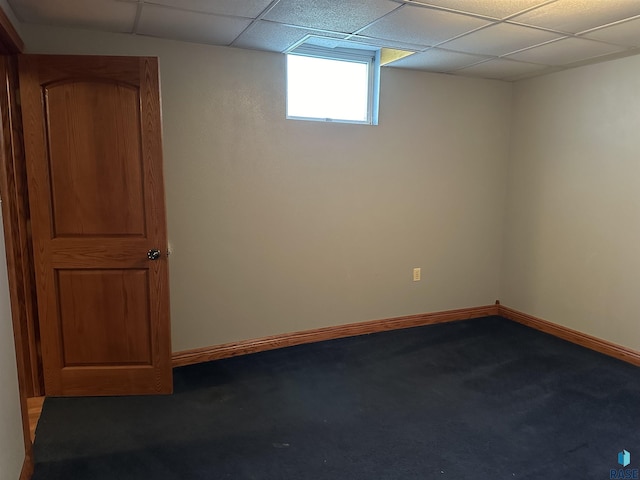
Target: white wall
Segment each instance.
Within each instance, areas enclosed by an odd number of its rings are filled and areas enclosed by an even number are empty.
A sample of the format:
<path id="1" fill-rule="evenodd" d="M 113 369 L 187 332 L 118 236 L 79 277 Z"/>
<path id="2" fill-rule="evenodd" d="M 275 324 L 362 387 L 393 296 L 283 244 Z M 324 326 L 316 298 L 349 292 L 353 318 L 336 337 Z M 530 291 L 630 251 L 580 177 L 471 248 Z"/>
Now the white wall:
<path id="1" fill-rule="evenodd" d="M 383 68 L 379 127 L 284 120 L 284 57 L 278 54 L 190 44 L 142 37 L 23 25 L 23 35 L 29 53 L 65 53 L 155 55 L 160 57 L 163 105 L 165 168 L 169 233 L 174 250 L 171 260 L 171 293 L 174 351 L 281 333 L 367 320 L 493 303 L 498 297 L 502 228 L 512 86 L 505 83 Z M 412 283 L 412 267 L 423 268 L 423 282 Z"/>
<path id="2" fill-rule="evenodd" d="M 533 79 L 516 84 L 514 99 L 514 118 L 508 194 L 501 296 L 502 303 L 525 312 L 640 351 L 640 253 L 640 56 L 634 56 Z"/>
<path id="3" fill-rule="evenodd" d="M 0 213 L 0 386 L 0 447 L 0 480 L 18 480 L 25 455 L 17 375 L 16 359 L 9 296 L 7 270 L 4 237 L 1 226 L 2 221 Z"/>

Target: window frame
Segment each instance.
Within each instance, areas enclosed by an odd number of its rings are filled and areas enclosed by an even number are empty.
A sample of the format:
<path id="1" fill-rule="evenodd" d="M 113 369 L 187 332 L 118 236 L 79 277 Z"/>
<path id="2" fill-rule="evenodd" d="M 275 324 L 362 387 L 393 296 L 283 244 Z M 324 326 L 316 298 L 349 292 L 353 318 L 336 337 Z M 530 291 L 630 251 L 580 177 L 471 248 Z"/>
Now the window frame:
<path id="1" fill-rule="evenodd" d="M 287 60 L 285 65 L 288 70 L 288 59 L 289 55 L 303 56 L 315 58 L 365 64 L 368 64 L 368 82 L 367 117 L 365 121 L 354 120 L 297 116 L 289 115 L 289 77 L 286 71 L 285 114 L 287 120 L 300 120 L 330 123 L 339 123 L 363 125 L 378 125 L 379 96 L 380 86 L 380 50 L 366 47 L 360 48 L 330 48 L 304 43 L 284 53 Z"/>

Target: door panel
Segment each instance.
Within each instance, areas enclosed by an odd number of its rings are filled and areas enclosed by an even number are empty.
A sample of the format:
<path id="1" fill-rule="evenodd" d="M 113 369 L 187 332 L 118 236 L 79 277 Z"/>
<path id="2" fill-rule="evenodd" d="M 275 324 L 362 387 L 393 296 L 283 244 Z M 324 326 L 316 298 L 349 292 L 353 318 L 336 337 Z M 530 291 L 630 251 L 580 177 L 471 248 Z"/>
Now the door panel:
<path id="1" fill-rule="evenodd" d="M 49 151 L 51 174 L 54 236 L 107 235 L 145 235 L 145 229 L 140 138 L 140 105 L 139 90 L 126 84 L 74 81 L 49 85 L 44 90 L 45 125 L 48 133 L 46 146 Z M 110 200 L 109 205 L 101 200 L 107 196 Z"/>
<path id="2" fill-rule="evenodd" d="M 103 270 L 75 269 L 73 270 L 57 270 L 57 289 L 59 297 L 64 361 L 64 366 L 113 365 L 150 365 L 152 361 L 150 344 L 149 311 L 145 306 L 149 304 L 147 269 L 133 269 L 121 270 L 115 269 Z"/>
<path id="3" fill-rule="evenodd" d="M 34 251 L 46 395 L 106 395 L 167 393 L 172 390 L 169 331 L 168 269 L 166 254 L 151 261 L 146 255 L 151 248 L 165 252 L 167 245 L 162 168 L 160 106 L 157 60 L 152 58 L 63 56 L 20 56 L 20 77 L 30 206 L 32 214 Z"/>

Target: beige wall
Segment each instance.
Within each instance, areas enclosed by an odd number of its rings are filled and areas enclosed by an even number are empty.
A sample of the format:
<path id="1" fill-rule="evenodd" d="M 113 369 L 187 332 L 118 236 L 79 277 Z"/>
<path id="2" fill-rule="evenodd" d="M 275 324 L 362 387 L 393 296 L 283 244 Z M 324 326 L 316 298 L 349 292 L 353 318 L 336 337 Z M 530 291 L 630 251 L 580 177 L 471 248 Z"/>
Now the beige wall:
<path id="1" fill-rule="evenodd" d="M 0 480 L 14 480 L 18 479 L 24 458 L 24 442 L 19 397 L 15 351 L 8 286 L 4 238 L 0 227 L 0 386 Z M 0 215 L 0 225 L 3 224 Z"/>
<path id="2" fill-rule="evenodd" d="M 28 52 L 153 55 L 160 56 L 164 123 L 165 166 L 169 235 L 174 251 L 171 257 L 171 292 L 174 351 L 281 333 L 360 321 L 493 303 L 498 296 L 499 270 L 512 86 L 506 83 L 391 69 L 382 71 L 379 127 L 284 120 L 284 56 L 277 54 L 191 44 L 141 37 L 22 25 Z M 423 281 L 412 283 L 412 267 L 422 267 Z"/>
<path id="3" fill-rule="evenodd" d="M 502 276 L 501 301 L 508 306 L 616 343 L 640 350 L 640 253 L 640 83 L 640 55 L 533 79 L 515 85 L 514 118 L 505 233 L 505 251 Z"/>

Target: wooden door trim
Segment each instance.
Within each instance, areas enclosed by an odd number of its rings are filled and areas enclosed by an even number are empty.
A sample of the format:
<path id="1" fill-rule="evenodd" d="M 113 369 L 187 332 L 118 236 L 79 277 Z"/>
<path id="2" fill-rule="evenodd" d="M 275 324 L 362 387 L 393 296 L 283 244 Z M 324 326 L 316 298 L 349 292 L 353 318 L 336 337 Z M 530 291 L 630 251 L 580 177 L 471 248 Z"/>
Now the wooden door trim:
<path id="1" fill-rule="evenodd" d="M 22 126 L 16 101 L 17 91 L 17 70 L 15 56 L 10 57 L 6 54 L 18 54 L 24 52 L 24 43 L 5 11 L 0 6 L 0 78 L 3 84 L 0 94 L 0 107 L 2 140 L 0 144 L 0 194 L 3 200 L 2 205 L 9 292 L 16 358 L 18 383 L 25 452 L 25 456 L 19 480 L 29 480 L 33 472 L 33 450 L 30 436 L 27 397 L 40 393 L 41 383 L 34 382 L 34 378 L 38 378 L 39 365 L 31 360 L 36 354 L 35 342 L 30 341 L 27 325 L 29 321 L 27 305 L 36 303 L 35 293 L 24 280 L 24 272 L 34 265 L 30 250 L 24 247 L 24 236 L 19 235 L 21 231 L 25 234 L 28 217 L 28 204 L 25 190 L 21 190 L 21 186 L 26 186 L 26 177 L 20 167 L 25 168 L 22 138 Z"/>
<path id="2" fill-rule="evenodd" d="M 1 49 L 0 53 L 5 54 L 18 54 L 24 52 L 24 43 L 5 11 L 0 6 L 0 45 Z"/>
<path id="3" fill-rule="evenodd" d="M 30 397 L 43 395 L 43 385 L 37 345 L 38 333 L 37 310 L 34 280 L 34 267 L 29 226 L 29 212 L 21 116 L 16 100 L 18 80 L 16 58 L 12 57 L 2 56 L 1 73 L 4 85 L 0 101 L 0 107 L 2 111 L 2 135 L 3 159 L 0 174 L 0 190 L 2 194 L 4 227 L 11 303 L 14 320 L 20 325 L 21 332 L 14 332 L 21 346 L 15 350 L 23 359 L 25 371 L 25 394 Z"/>
<path id="4" fill-rule="evenodd" d="M 26 454 L 20 474 L 19 480 L 27 480 L 31 479 L 34 471 L 34 464 L 31 452 L 30 454 Z"/>
<path id="5" fill-rule="evenodd" d="M 28 304 L 35 301 L 25 279 L 25 266 L 32 265 L 29 250 L 25 247 L 27 239 L 25 229 L 27 220 L 25 192 L 21 190 L 20 167 L 24 167 L 24 159 L 22 155 L 21 128 L 16 106 L 16 77 L 15 58 L 0 55 L 0 75 L 3 85 L 0 95 L 0 111 L 2 127 L 2 139 L 0 153 L 0 195 L 2 199 L 2 209 L 10 303 L 11 307 L 20 402 L 25 450 L 25 461 L 21 478 L 28 478 L 32 469 L 32 444 L 29 432 L 27 397 L 34 395 L 37 387 L 33 382 L 33 372 L 37 370 L 37 365 L 32 362 L 32 350 L 28 329 Z"/>

